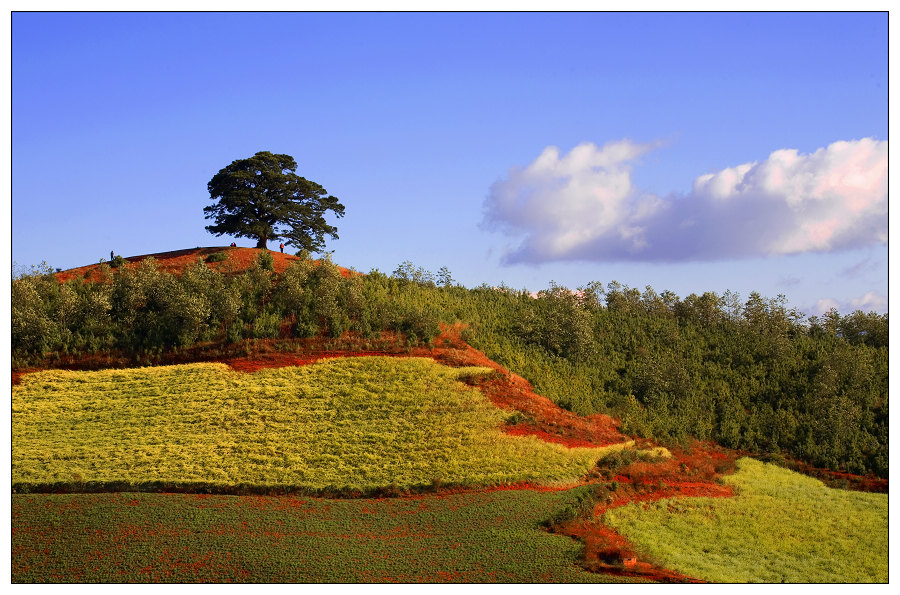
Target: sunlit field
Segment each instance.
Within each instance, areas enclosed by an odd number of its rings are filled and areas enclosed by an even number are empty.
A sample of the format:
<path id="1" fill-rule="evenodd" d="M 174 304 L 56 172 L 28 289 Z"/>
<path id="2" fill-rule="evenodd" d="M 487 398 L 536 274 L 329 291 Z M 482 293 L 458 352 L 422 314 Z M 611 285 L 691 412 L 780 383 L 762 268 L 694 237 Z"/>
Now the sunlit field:
<path id="1" fill-rule="evenodd" d="M 736 487 L 738 495 L 732 498 L 678 498 L 649 503 L 635 503 L 608 511 L 604 520 L 633 542 L 638 549 L 663 565 L 689 575 L 715 582 L 817 583 L 822 582 L 888 582 L 888 494 L 861 493 L 827 488 L 819 481 L 775 466 L 745 458 L 738 461 L 738 472 L 724 480 Z"/>
<path id="2" fill-rule="evenodd" d="M 14 491 L 28 491 L 37 485 L 119 483 L 140 488 L 156 483 L 205 487 L 240 486 L 300 488 L 310 490 L 369 490 L 391 486 L 403 489 L 441 485 L 491 485 L 523 481 L 554 483 L 576 481 L 610 448 L 568 448 L 529 437 L 506 436 L 500 428 L 507 413 L 492 405 L 482 393 L 457 380 L 462 376 L 489 372 L 487 368 L 448 368 L 425 358 L 366 357 L 325 360 L 311 366 L 268 369 L 250 375 L 233 371 L 223 364 L 200 364 L 90 372 L 52 370 L 27 375 L 12 391 L 12 479 Z"/>

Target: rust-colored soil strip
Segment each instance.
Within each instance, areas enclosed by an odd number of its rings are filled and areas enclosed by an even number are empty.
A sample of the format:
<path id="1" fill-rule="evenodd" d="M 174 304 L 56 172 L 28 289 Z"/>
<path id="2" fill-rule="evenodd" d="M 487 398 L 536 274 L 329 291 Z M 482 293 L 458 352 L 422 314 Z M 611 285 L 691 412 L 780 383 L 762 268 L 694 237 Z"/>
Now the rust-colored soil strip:
<path id="1" fill-rule="evenodd" d="M 658 463 L 636 463 L 618 469 L 615 478 L 617 489 L 608 496 L 606 501 L 597 502 L 590 518 L 576 520 L 554 528 L 555 532 L 583 541 L 585 548 L 580 562 L 587 570 L 619 576 L 640 578 L 667 583 L 697 583 L 705 581 L 675 572 L 639 558 L 633 546 L 626 538 L 601 522 L 602 516 L 607 510 L 633 502 L 646 502 L 675 497 L 729 497 L 734 495 L 732 487 L 716 482 L 721 476 L 734 471 L 734 462 L 742 453 L 727 450 L 710 443 L 695 443 L 688 449 L 670 449 L 674 457 Z"/>
<path id="2" fill-rule="evenodd" d="M 233 247 L 223 246 L 219 247 L 207 247 L 165 252 L 129 257 L 124 258 L 130 264 L 134 264 L 152 256 L 157 262 L 159 270 L 180 276 L 184 270 L 194 265 L 198 259 L 206 260 L 211 254 L 223 252 L 228 255 L 227 260 L 206 263 L 209 268 L 224 273 L 241 272 L 251 267 L 263 251 L 255 248 Z M 61 271 L 54 275 L 61 283 L 72 279 L 82 279 L 93 282 L 103 281 L 98 260 L 98 263 Z M 300 257 L 271 250 L 266 250 L 273 258 L 274 272 L 281 274 L 294 262 L 300 261 Z M 338 267 L 342 275 L 348 277 L 354 273 L 343 267 Z"/>

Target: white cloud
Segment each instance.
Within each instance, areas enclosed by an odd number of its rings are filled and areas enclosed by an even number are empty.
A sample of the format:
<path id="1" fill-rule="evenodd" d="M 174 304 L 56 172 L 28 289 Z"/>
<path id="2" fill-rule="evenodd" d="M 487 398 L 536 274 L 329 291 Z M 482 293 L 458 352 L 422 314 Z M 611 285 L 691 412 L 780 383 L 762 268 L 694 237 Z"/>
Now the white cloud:
<path id="1" fill-rule="evenodd" d="M 888 312 L 888 300 L 887 296 L 882 295 L 874 291 L 869 291 L 865 295 L 850 300 L 850 307 L 853 311 L 857 310 L 861 310 L 865 312 L 875 311 L 880 312 Z"/>
<path id="2" fill-rule="evenodd" d="M 635 235 L 633 221 L 652 214 L 655 208 L 653 201 L 633 201 L 634 188 L 631 179 L 631 163 L 654 147 L 623 140 L 598 147 L 591 143 L 580 144 L 561 158 L 557 147 L 548 147 L 527 168 L 511 168 L 507 179 L 493 185 L 486 207 L 486 222 L 514 235 L 521 232 L 528 234 L 530 247 L 535 254 L 545 254 L 547 260 L 564 259 L 571 251 L 600 238 L 612 235 L 624 242 L 641 242 Z"/>
<path id="3" fill-rule="evenodd" d="M 827 298 L 819 299 L 813 307 L 808 309 L 808 313 L 811 315 L 821 316 L 833 308 L 843 314 L 848 314 L 858 310 L 868 313 L 872 311 L 883 313 L 888 312 L 888 297 L 874 291 L 868 291 L 864 295 L 841 302 L 832 298 Z"/>
<path id="4" fill-rule="evenodd" d="M 812 315 L 820 316 L 833 309 L 840 311 L 840 304 L 836 299 L 829 298 L 818 299 L 813 307 L 809 309 L 809 313 Z"/>
<path id="5" fill-rule="evenodd" d="M 627 260 L 664 261 L 708 260 L 833 251 L 887 242 L 887 142 L 867 138 L 854 141 L 839 141 L 805 156 L 792 148 L 775 151 L 764 161 L 743 164 L 697 177 L 689 195 L 662 197 L 640 193 L 631 180 L 631 168 L 639 157 L 657 146 L 624 140 L 600 146 L 585 142 L 561 157 L 557 147 L 547 147 L 529 167 L 511 169 L 507 178 L 494 183 L 485 202 L 485 225 L 523 239 L 520 245 L 506 256 L 508 262 L 538 262 L 558 260 L 606 261 Z"/>

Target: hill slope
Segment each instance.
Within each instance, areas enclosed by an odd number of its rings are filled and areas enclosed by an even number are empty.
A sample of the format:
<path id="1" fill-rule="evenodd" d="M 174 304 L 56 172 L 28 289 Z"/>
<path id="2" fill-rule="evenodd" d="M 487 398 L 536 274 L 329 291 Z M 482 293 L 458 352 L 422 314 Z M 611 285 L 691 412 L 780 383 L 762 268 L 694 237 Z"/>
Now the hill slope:
<path id="1" fill-rule="evenodd" d="M 514 436 L 501 432 L 505 415 L 480 392 L 455 380 L 490 373 L 491 368 L 450 368 L 423 358 L 333 358 L 307 366 L 262 370 L 252 374 L 236 372 L 221 364 L 198 364 L 90 372 L 51 371 L 29 374 L 12 392 L 13 490 L 20 491 L 36 484 L 46 488 L 77 483 L 123 486 L 200 486 L 202 490 L 226 491 L 233 486 L 246 486 L 251 491 L 355 490 L 367 493 L 394 485 L 400 489 L 429 488 L 435 483 L 459 486 L 474 486 L 527 481 L 572 483 L 584 476 L 604 454 L 631 444 L 569 448 L 528 436 Z"/>
<path id="2" fill-rule="evenodd" d="M 195 264 L 198 259 L 203 260 L 213 270 L 225 273 L 239 273 L 248 269 L 258 258 L 261 253 L 266 252 L 273 257 L 274 271 L 282 274 L 292 263 L 302 261 L 300 257 L 269 250 L 264 251 L 256 248 L 233 247 L 223 246 L 221 247 L 201 247 L 143 255 L 123 257 L 128 263 L 135 264 L 151 257 L 157 261 L 159 270 L 171 274 L 180 275 L 187 269 Z M 101 276 L 100 271 L 101 265 L 98 263 L 61 271 L 55 274 L 60 283 L 72 279 L 100 280 Z M 209 256 L 220 253 L 227 254 L 227 259 L 220 261 L 208 261 Z M 343 276 L 350 276 L 350 271 L 343 267 L 339 267 Z"/>
<path id="3" fill-rule="evenodd" d="M 113 275 L 111 283 L 79 283 L 80 280 L 99 280 L 103 275 L 100 264 L 60 272 L 55 279 L 76 281 L 62 285 L 47 275 L 19 284 L 20 302 L 14 301 L 14 321 L 21 319 L 25 328 L 47 329 L 48 336 L 75 345 L 76 354 L 33 352 L 40 367 L 113 368 L 138 365 L 219 361 L 236 370 L 254 374 L 236 374 L 221 366 L 197 368 L 212 371 L 210 383 L 222 385 L 222 390 L 212 392 L 234 403 L 275 397 L 275 401 L 291 398 L 268 384 L 271 379 L 304 376 L 292 366 L 305 365 L 324 358 L 357 355 L 423 356 L 454 367 L 480 366 L 494 370 L 488 374 L 463 374 L 458 377 L 479 391 L 463 388 L 471 396 L 481 391 L 477 407 L 452 408 L 445 397 L 437 400 L 450 416 L 464 418 L 477 410 L 490 413 L 480 427 L 491 443 L 475 454 L 489 457 L 485 464 L 475 463 L 453 469 L 453 457 L 434 447 L 413 455 L 406 448 L 416 439 L 392 440 L 389 436 L 372 434 L 373 418 L 341 426 L 353 435 L 355 449 L 331 451 L 321 444 L 302 452 L 281 448 L 277 434 L 285 428 L 285 415 L 302 414 L 302 409 L 288 407 L 289 412 L 257 406 L 234 415 L 217 404 L 201 415 L 192 415 L 191 407 L 183 407 L 197 391 L 190 388 L 167 405 L 170 412 L 180 409 L 175 422 L 183 430 L 206 428 L 201 434 L 211 433 L 210 423 L 236 424 L 236 441 L 214 445 L 211 454 L 224 447 L 229 458 L 211 462 L 225 473 L 217 489 L 226 493 L 245 493 L 237 483 L 256 480 L 270 472 L 278 484 L 306 461 L 319 457 L 319 463 L 334 463 L 317 468 L 334 474 L 325 484 L 306 481 L 306 488 L 341 486 L 333 478 L 354 476 L 357 487 L 382 486 L 393 478 L 404 480 L 390 487 L 393 495 L 403 494 L 405 488 L 433 490 L 435 494 L 402 497 L 443 498 L 449 491 L 435 479 L 472 486 L 516 480 L 514 476 L 496 477 L 486 482 L 472 480 L 472 476 L 487 468 L 508 465 L 513 457 L 499 454 L 494 446 L 523 440 L 539 450 L 550 448 L 564 460 L 576 458 L 591 448 L 624 440 L 630 427 L 663 428 L 669 417 L 679 422 L 678 427 L 699 428 L 680 399 L 694 395 L 694 377 L 686 369 L 697 362 L 684 356 L 702 354 L 697 348 L 706 340 L 715 359 L 707 359 L 701 381 L 708 381 L 710 373 L 721 369 L 740 376 L 742 372 L 720 362 L 730 357 L 728 350 L 748 358 L 757 377 L 765 379 L 771 372 L 768 360 L 754 360 L 756 353 L 745 350 L 746 338 L 757 338 L 758 331 L 772 328 L 722 318 L 709 323 L 695 316 L 689 299 L 670 310 L 658 309 L 649 317 L 650 303 L 644 304 L 626 291 L 615 290 L 607 296 L 607 306 L 576 300 L 571 292 L 558 287 L 534 297 L 503 289 L 487 288 L 438 287 L 424 275 L 387 277 L 374 272 L 360 277 L 328 262 L 313 266 L 295 257 L 271 252 L 274 271 L 287 273 L 279 276 L 252 268 L 261 251 L 243 248 L 199 248 L 126 259 L 132 264 L 153 256 L 161 273 L 145 275 L 145 288 L 133 284 L 133 275 Z M 577 561 L 583 567 L 619 576 L 634 576 L 666 581 L 685 581 L 688 577 L 655 566 L 643 555 L 634 554 L 646 537 L 635 534 L 635 547 L 604 524 L 600 514 L 634 500 L 645 502 L 674 497 L 731 497 L 735 492 L 718 481 L 732 470 L 738 452 L 686 440 L 686 448 L 671 447 L 673 457 L 662 460 L 646 460 L 632 450 L 584 458 L 578 470 L 543 479 L 553 481 L 580 474 L 585 485 L 566 491 L 565 505 L 543 523 L 555 532 L 579 538 L 585 546 Z M 24 457 L 18 456 L 32 445 L 29 480 L 20 477 L 22 488 L 25 481 L 47 484 L 61 482 L 61 489 L 155 489 L 152 480 L 141 486 L 141 478 L 156 477 L 158 490 L 160 474 L 154 474 L 153 464 L 139 458 L 119 456 L 115 450 L 121 441 L 115 425 L 122 421 L 121 416 L 105 414 L 96 399 L 74 399 L 79 410 L 75 416 L 52 409 L 66 401 L 62 397 L 88 381 L 77 375 L 55 385 L 53 376 L 17 374 L 23 385 L 16 389 L 16 429 L 14 473 L 26 468 Z M 42 516 L 47 503 L 57 497 L 64 507 L 87 507 L 89 515 L 100 515 L 86 523 L 87 531 L 102 534 L 124 531 L 139 541 L 132 551 L 138 569 L 127 580 L 142 580 L 146 558 L 141 552 L 147 538 L 136 525 L 118 526 L 117 507 L 140 506 L 143 496 L 137 494 L 132 498 L 113 495 L 71 496 L 15 495 L 25 517 L 46 519 L 14 527 L 21 539 L 15 543 L 14 562 L 21 581 L 49 576 L 40 572 L 32 574 L 22 568 L 55 568 L 41 556 L 69 555 L 62 550 L 42 548 L 43 554 L 34 554 L 36 545 L 44 542 L 53 531 L 40 527 L 41 523 L 57 526 Z M 210 318 L 196 318 L 198 342 L 172 343 L 164 337 L 154 344 L 128 344 L 128 338 L 185 324 L 181 308 L 193 304 L 212 306 L 229 290 L 242 299 L 236 319 L 228 319 L 222 311 L 209 310 Z M 171 452 L 158 448 L 164 441 L 153 445 L 157 463 L 176 467 L 176 475 L 186 470 L 194 472 L 193 481 L 206 483 L 204 489 L 213 489 L 200 461 L 192 461 L 190 451 L 210 446 L 198 443 L 176 452 L 184 444 L 174 443 Z M 80 454 L 58 449 L 60 440 L 41 446 L 39 442 L 56 432 L 73 440 L 105 425 L 107 431 L 97 443 L 104 452 L 92 458 L 89 439 Z M 847 348 L 839 339 L 828 339 L 825 350 L 838 348 L 843 360 L 826 361 L 832 374 L 845 374 L 836 364 L 853 361 L 855 371 L 864 357 L 873 357 L 864 345 Z M 95 555 L 105 546 L 98 544 L 85 553 L 88 562 L 74 561 L 70 569 L 52 571 L 53 580 L 63 580 L 75 570 L 86 580 L 106 575 L 93 564 Z M 165 400 L 166 387 L 158 394 L 144 395 L 148 378 L 141 376 L 140 389 L 110 394 L 124 416 L 128 400 L 139 396 L 146 407 Z M 201 535 L 188 553 L 175 559 L 175 565 L 186 565 L 196 556 L 208 556 L 209 547 L 221 537 L 220 533 Z M 244 580 L 268 580 L 277 575 L 284 580 L 299 580 L 293 569 L 284 575 L 267 573 L 269 562 L 246 562 L 248 570 L 262 574 L 243 574 Z M 388 401 L 378 396 L 397 374 L 379 378 L 365 400 L 376 407 L 372 413 L 390 409 Z M 99 317 L 108 327 L 90 327 L 91 319 L 82 319 L 82 326 L 70 323 L 73 310 L 66 310 L 66 304 L 80 304 L 74 311 L 91 313 L 90 307 L 101 305 Z M 266 541 L 283 539 L 279 518 L 272 517 L 259 531 L 266 536 L 256 549 L 267 552 Z M 403 464 L 435 455 L 423 473 L 413 478 L 402 475 Z M 143 528 L 154 535 L 168 535 L 170 531 L 194 531 L 177 523 Z M 783 350 L 795 349 L 796 338 L 782 333 L 771 336 L 771 342 Z M 246 552 L 241 539 L 223 546 L 228 559 L 238 559 Z M 161 519 L 165 519 L 181 505 L 160 494 Z M 714 387 L 718 392 L 704 390 L 697 394 L 717 396 L 733 390 L 723 376 Z M 623 430 L 621 423 L 605 414 L 617 404 L 629 417 Z M 393 540 L 398 532 L 413 544 L 418 543 L 405 526 L 391 527 L 386 534 Z M 274 496 L 266 506 L 295 507 L 299 500 Z M 390 427 L 395 416 L 406 420 L 416 412 L 407 408 L 377 422 Z M 128 485 L 104 486 L 102 481 L 132 473 Z M 352 459 L 342 459 L 345 452 L 375 455 L 363 465 Z M 87 333 L 109 333 L 99 349 L 94 348 Z M 697 401 L 697 412 L 713 412 L 719 410 L 714 402 Z M 536 393 L 529 381 L 510 371 L 516 370 L 543 387 L 537 391 L 554 397 L 554 402 Z M 105 374 L 122 379 L 145 373 L 138 370 L 124 370 Z M 32 307 L 34 294 L 47 296 L 43 312 Z M 58 477 L 40 480 L 41 467 L 53 466 Z M 409 574 L 377 573 L 384 580 L 409 580 Z M 722 327 L 733 333 L 729 344 L 717 343 Z M 830 385 L 819 384 L 821 402 L 828 404 Z M 778 313 L 765 310 L 762 323 L 779 322 Z M 330 382 L 311 391 L 316 394 L 330 391 L 340 383 Z M 491 535 L 505 532 L 499 516 L 490 530 Z M 308 420 L 310 427 L 329 422 L 327 415 Z M 239 506 L 257 507 L 259 501 L 241 497 Z M 527 529 L 529 542 L 538 530 L 533 517 Z M 461 437 L 473 427 L 471 423 L 450 432 Z M 759 353 L 770 353 L 768 339 L 763 335 Z M 227 256 L 223 261 L 206 262 L 211 255 L 220 252 Z M 116 295 L 129 298 L 116 304 L 102 300 Z M 735 396 L 753 397 L 742 383 L 733 386 L 745 388 Z M 363 471 L 376 480 L 368 485 L 358 472 Z M 276 423 L 278 432 L 255 431 Z M 283 372 L 258 372 L 263 369 L 289 367 Z M 50 411 L 30 410 L 41 401 Z M 327 572 L 321 575 L 301 575 L 308 580 L 330 576 Z M 467 342 L 474 339 L 485 352 L 475 350 Z M 843 385 L 844 394 L 854 394 L 855 386 Z M 220 574 L 203 574 L 203 580 L 217 580 Z M 463 471 L 456 475 L 437 475 L 436 471 Z M 357 374 L 354 382 L 365 384 L 365 374 Z M 53 427 L 38 428 L 41 421 L 53 421 Z M 721 433 L 721 420 L 714 422 L 710 427 Z M 736 428 L 742 432 L 754 432 L 753 425 Z M 152 301 L 173 294 L 176 301 Z M 887 490 L 887 480 L 876 481 L 883 492 Z M 365 573 L 356 580 L 380 580 Z M 298 318 L 305 317 L 309 326 L 298 327 Z M 241 331 L 234 335 L 226 331 L 229 324 Z M 371 510 L 369 504 L 358 504 L 361 512 Z M 336 564 L 358 563 L 338 557 Z M 140 423 L 125 431 L 140 433 Z M 343 414 L 355 413 L 356 406 L 348 406 Z M 472 322 L 475 334 L 460 321 Z M 316 539 L 334 539 L 333 535 L 316 535 Z M 778 393 L 778 384 L 763 392 Z M 694 351 L 682 349 L 678 345 L 693 345 Z M 432 431 L 426 423 L 415 430 Z M 199 258 L 207 263 L 205 267 L 195 266 Z M 470 494 L 472 488 L 451 488 Z M 819 341 L 820 337 L 809 336 L 806 342 Z M 28 562 L 15 552 L 27 552 Z M 542 575 L 541 580 L 553 580 L 554 575 Z M 170 473 L 164 477 L 173 482 L 178 480 Z M 315 470 L 307 476 L 316 480 L 318 474 Z M 115 465 L 122 463 L 128 468 L 116 470 Z M 802 329 L 790 329 L 804 338 Z M 86 345 L 94 351 L 76 351 Z M 456 517 L 449 522 L 467 524 Z M 502 410 L 493 409 L 483 397 Z M 156 368 L 163 375 L 172 371 Z M 643 448 L 653 443 L 641 440 Z M 305 540 L 309 532 L 300 528 Z M 855 479 L 844 475 L 842 482 Z M 535 576 L 525 572 L 514 576 Z M 432 580 L 442 580 L 440 572 Z M 665 341 L 652 340 L 664 335 Z M 299 261 L 301 267 L 289 267 Z M 327 500 L 321 507 L 330 508 Z M 73 338 L 74 332 L 85 333 Z M 222 505 L 229 500 L 217 499 Z M 445 425 L 454 427 L 451 419 Z M 475 493 L 486 493 L 481 487 Z M 620 402 L 628 394 L 628 402 Z M 29 425 L 28 432 L 19 431 Z M 877 412 L 882 406 L 874 403 Z"/>

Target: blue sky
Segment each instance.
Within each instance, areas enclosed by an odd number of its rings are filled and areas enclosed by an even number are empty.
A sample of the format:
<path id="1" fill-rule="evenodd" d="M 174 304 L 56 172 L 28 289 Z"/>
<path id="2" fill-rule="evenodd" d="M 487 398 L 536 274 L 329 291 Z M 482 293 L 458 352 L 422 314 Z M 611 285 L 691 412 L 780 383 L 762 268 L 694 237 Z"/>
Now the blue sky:
<path id="1" fill-rule="evenodd" d="M 554 282 L 573 288 L 596 280 L 687 295 L 707 291 L 787 295 L 788 303 L 812 315 L 833 307 L 887 312 L 888 14 L 570 13 L 483 14 L 328 13 L 14 13 L 12 20 L 12 259 L 19 267 L 41 263 L 65 269 L 107 258 L 111 249 L 126 256 L 232 242 L 206 233 L 203 207 L 211 203 L 205 185 L 221 167 L 262 150 L 293 155 L 300 174 L 323 185 L 346 206 L 346 216 L 336 222 L 341 239 L 329 242 L 336 263 L 366 272 L 374 268 L 390 273 L 405 259 L 433 271 L 445 265 L 463 285 L 500 284 L 537 291 Z"/>

